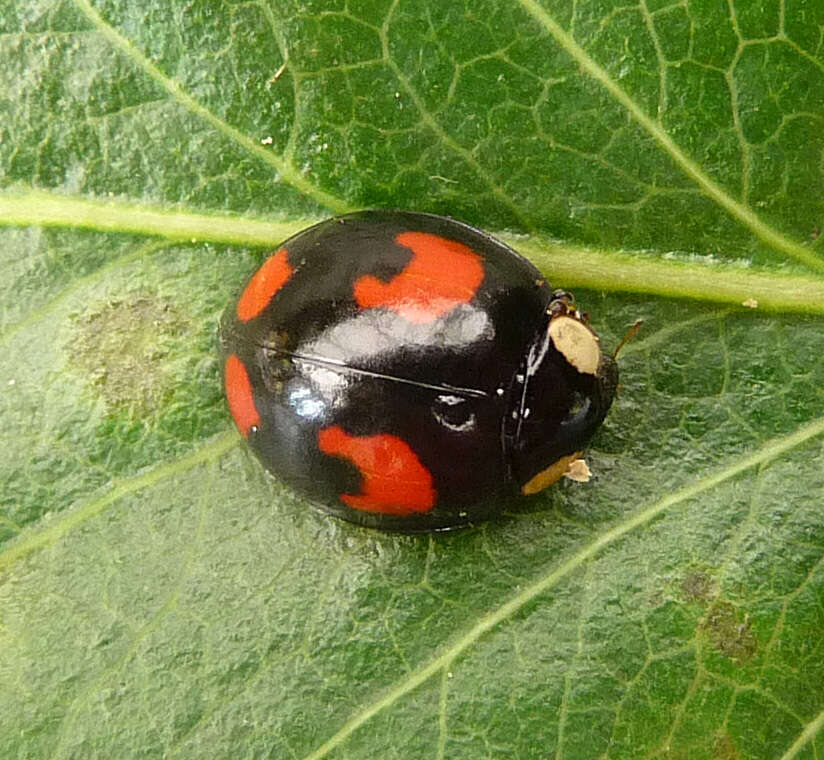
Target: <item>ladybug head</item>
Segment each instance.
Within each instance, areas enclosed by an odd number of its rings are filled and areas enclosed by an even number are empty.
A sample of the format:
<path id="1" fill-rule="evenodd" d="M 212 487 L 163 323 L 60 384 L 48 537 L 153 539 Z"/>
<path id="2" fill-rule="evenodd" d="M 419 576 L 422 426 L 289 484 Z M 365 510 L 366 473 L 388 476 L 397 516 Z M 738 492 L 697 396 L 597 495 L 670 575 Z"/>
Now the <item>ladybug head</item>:
<path id="1" fill-rule="evenodd" d="M 618 369 L 614 358 L 603 353 L 599 338 L 583 317 L 571 305 L 571 297 L 563 293 L 564 298 L 553 300 L 547 313 L 548 322 L 530 347 L 513 385 L 508 438 L 510 442 L 513 475 L 522 493 L 529 494 L 536 493 L 566 474 L 571 464 L 577 459 L 605 417 L 612 403 L 618 383 Z"/>

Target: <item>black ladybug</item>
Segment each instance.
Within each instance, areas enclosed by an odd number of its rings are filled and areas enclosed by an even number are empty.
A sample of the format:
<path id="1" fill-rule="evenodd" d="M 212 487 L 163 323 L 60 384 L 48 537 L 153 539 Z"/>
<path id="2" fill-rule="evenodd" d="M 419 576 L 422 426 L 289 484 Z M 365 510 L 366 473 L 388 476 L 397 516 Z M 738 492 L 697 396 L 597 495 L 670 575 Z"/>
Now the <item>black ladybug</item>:
<path id="1" fill-rule="evenodd" d="M 444 530 L 473 523 L 495 514 L 513 493 L 534 494 L 576 468 L 583 448 L 606 415 L 614 396 L 618 375 L 616 362 L 602 351 L 598 336 L 576 309 L 569 293 L 551 290 L 534 266 L 504 244 L 465 224 L 441 216 L 399 211 L 365 211 L 325 221 L 292 237 L 261 266 L 223 316 L 219 335 L 227 400 L 237 426 L 267 469 L 333 514 L 364 525 L 407 532 Z"/>

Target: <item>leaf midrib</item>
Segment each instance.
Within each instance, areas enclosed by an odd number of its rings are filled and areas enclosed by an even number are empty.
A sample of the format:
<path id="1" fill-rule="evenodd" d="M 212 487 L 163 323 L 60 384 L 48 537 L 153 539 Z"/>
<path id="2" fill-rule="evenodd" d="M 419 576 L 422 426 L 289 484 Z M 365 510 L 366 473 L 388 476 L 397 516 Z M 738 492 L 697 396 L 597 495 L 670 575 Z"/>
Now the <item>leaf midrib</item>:
<path id="1" fill-rule="evenodd" d="M 652 295 L 695 299 L 740 307 L 746 302 L 765 312 L 824 314 L 824 279 L 815 276 L 722 264 L 709 265 L 685 261 L 661 261 L 651 257 L 558 244 L 540 239 L 499 234 L 502 239 L 524 254 L 556 283 L 565 287 L 581 287 L 613 292 L 647 293 Z M 240 216 L 209 215 L 129 203 L 108 202 L 69 197 L 61 194 L 34 191 L 21 193 L 0 193 L 0 226 L 28 226 L 67 227 L 158 236 L 171 241 L 190 244 L 207 242 L 273 247 L 319 219 L 304 219 L 287 222 L 272 222 Z M 0 333 L 0 344 L 8 335 Z"/>
<path id="2" fill-rule="evenodd" d="M 767 245 L 815 270 L 824 272 L 824 260 L 815 253 L 766 224 L 749 208 L 732 197 L 693 161 L 675 142 L 656 121 L 648 116 L 644 111 L 586 51 L 534 0 L 519 0 L 520 4 L 577 64 L 588 75 L 609 93 L 652 138 L 698 188 Z M 276 169 L 281 179 L 337 214 L 353 209 L 347 202 L 319 188 L 304 176 L 287 160 L 262 146 L 211 112 L 185 90 L 180 83 L 169 77 L 147 58 L 136 45 L 107 22 L 87 0 L 73 0 L 77 6 L 105 38 L 174 98 L 183 107 L 200 118 L 248 152 Z M 410 84 L 405 81 L 404 86 L 412 95 Z M 466 156 L 459 152 L 465 162 Z M 435 134 L 444 134 L 442 129 Z M 454 143 L 448 146 L 454 150 Z"/>

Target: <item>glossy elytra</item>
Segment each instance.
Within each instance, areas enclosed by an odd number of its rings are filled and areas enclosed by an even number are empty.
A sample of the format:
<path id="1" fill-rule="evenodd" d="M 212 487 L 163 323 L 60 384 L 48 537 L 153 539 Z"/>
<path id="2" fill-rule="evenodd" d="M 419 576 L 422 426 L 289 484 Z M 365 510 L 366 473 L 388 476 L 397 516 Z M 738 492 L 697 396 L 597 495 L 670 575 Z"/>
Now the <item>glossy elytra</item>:
<path id="1" fill-rule="evenodd" d="M 474 228 L 445 217 L 399 211 L 366 211 L 328 220 L 287 240 L 254 274 L 221 319 L 220 346 L 227 400 L 237 427 L 268 470 L 332 514 L 369 526 L 409 532 L 451 529 L 495 515 L 514 493 L 534 494 L 568 473 L 582 472 L 578 458 L 611 406 L 617 383 L 617 367 L 567 292 L 553 291 L 529 262 L 500 242 Z"/>

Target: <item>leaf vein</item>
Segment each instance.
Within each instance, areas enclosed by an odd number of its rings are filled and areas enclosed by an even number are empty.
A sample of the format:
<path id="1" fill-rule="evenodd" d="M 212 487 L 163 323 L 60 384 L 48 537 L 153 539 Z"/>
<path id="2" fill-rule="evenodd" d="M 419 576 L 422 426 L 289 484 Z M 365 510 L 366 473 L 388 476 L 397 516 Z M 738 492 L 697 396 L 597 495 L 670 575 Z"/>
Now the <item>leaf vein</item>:
<path id="1" fill-rule="evenodd" d="M 74 0 L 75 4 L 89 19 L 104 38 L 165 90 L 184 108 L 197 116 L 251 154 L 276 169 L 280 178 L 322 205 L 339 213 L 350 210 L 350 206 L 340 198 L 324 191 L 308 180 L 289 162 L 259 144 L 236 128 L 219 118 L 185 90 L 181 84 L 168 76 L 142 53 L 133 42 L 109 24 L 87 0 Z"/>
<path id="2" fill-rule="evenodd" d="M 634 514 L 605 532 L 587 546 L 525 587 L 506 602 L 490 612 L 430 660 L 406 675 L 380 697 L 354 715 L 329 739 L 306 756 L 303 760 L 320 760 L 344 742 L 350 735 L 377 715 L 426 682 L 472 648 L 475 643 L 487 633 L 516 614 L 525 606 L 585 564 L 603 550 L 635 530 L 648 524 L 675 506 L 690 500 L 748 470 L 770 461 L 824 433 L 824 416 L 801 427 L 792 434 L 771 439 L 751 454 L 718 471 L 682 488 Z"/>
<path id="3" fill-rule="evenodd" d="M 760 239 L 764 243 L 815 270 L 824 271 L 824 259 L 765 223 L 748 207 L 734 198 L 705 172 L 684 152 L 658 123 L 643 111 L 639 104 L 580 46 L 536 0 L 518 0 L 523 8 L 540 24 L 589 76 L 597 82 L 625 108 L 632 117 L 659 145 L 685 174 L 700 187 L 702 191 Z"/>

